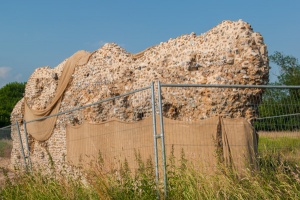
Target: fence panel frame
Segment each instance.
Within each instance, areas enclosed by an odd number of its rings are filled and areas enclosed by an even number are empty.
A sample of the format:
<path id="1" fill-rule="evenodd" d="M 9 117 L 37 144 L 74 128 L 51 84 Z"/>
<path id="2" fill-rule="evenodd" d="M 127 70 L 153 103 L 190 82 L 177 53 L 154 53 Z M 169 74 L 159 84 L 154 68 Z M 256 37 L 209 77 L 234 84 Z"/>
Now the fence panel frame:
<path id="1" fill-rule="evenodd" d="M 184 88 L 188 87 L 205 88 L 224 88 L 243 89 L 251 89 L 249 88 L 258 89 L 300 89 L 300 86 L 296 86 L 276 85 L 229 85 L 223 84 L 225 85 L 217 84 L 168 84 L 160 83 L 160 81 L 158 81 L 158 95 L 159 99 L 158 101 L 160 110 L 161 128 L 161 134 L 164 134 L 163 118 L 162 103 L 161 99 L 163 94 L 162 90 L 160 89 L 164 87 L 167 88 L 175 87 L 173 88 Z M 166 171 L 164 172 L 165 180 L 165 188 L 167 188 L 167 178 Z M 167 191 L 165 191 L 165 197 L 169 196 L 168 195 Z M 290 114 L 293 115 L 299 115 L 299 113 L 293 113 L 295 114 Z M 164 136 L 163 135 L 162 140 L 164 140 Z M 166 155 L 163 155 L 164 157 L 166 159 Z M 166 165 L 166 163 L 164 163 L 164 168 Z M 259 117 L 256 119 L 260 119 Z"/>
<path id="2" fill-rule="evenodd" d="M 27 161 L 26 163 L 26 158 L 25 154 L 24 147 L 22 140 L 20 128 L 19 123 L 20 122 L 16 121 L 16 125 L 18 133 L 18 136 L 20 144 L 21 152 L 23 157 L 24 163 L 24 167 L 26 171 L 28 170 Z"/>
<path id="3" fill-rule="evenodd" d="M 137 93 L 142 91 L 149 90 L 150 90 L 151 97 L 152 115 L 153 139 L 154 145 L 153 147 L 154 151 L 155 175 L 155 179 L 157 190 L 157 199 L 161 198 L 160 197 L 159 182 L 159 168 L 158 151 L 157 140 L 161 138 L 161 134 L 157 134 L 156 112 L 156 103 L 159 105 L 159 103 L 157 103 L 155 99 L 155 86 L 154 82 L 151 82 L 151 86 L 145 87 L 135 90 L 116 96 L 97 101 L 97 102 L 89 104 L 69 110 L 61 112 L 51 115 L 32 120 L 27 121 L 23 120 L 24 124 L 24 130 L 26 137 L 26 147 L 28 151 L 28 153 L 26 156 L 24 152 L 25 163 L 26 163 L 26 158 L 28 159 L 28 163 L 31 171 L 32 165 L 30 157 L 30 148 L 28 142 L 28 138 L 26 126 L 28 123 L 32 123 L 36 121 L 40 121 L 46 119 L 56 116 L 58 116 L 66 114 L 93 106 L 106 102 L 108 102 Z M 164 170 L 164 177 L 166 177 L 166 173 L 165 164 L 163 164 Z M 166 185 L 166 180 L 165 178 L 164 185 L 164 191 L 166 191 L 167 190 Z M 162 142 L 162 147 L 164 150 L 164 145 Z M 23 151 L 24 151 L 24 148 L 22 143 Z M 163 128 L 162 127 L 161 125 L 161 131 Z M 165 159 L 165 157 L 162 158 Z"/>
<path id="4" fill-rule="evenodd" d="M 21 151 L 24 161 L 24 166 L 28 171 L 28 164 L 31 171 L 32 169 L 32 165 L 30 157 L 30 148 L 28 142 L 28 134 L 25 126 L 29 123 L 46 119 L 52 117 L 70 113 L 76 111 L 80 110 L 96 105 L 106 102 L 112 101 L 116 99 L 140 92 L 146 90 L 150 90 L 151 97 L 152 115 L 152 120 L 154 149 L 155 175 L 155 180 L 157 188 L 157 197 L 160 197 L 159 183 L 160 179 L 159 172 L 159 163 L 158 154 L 161 153 L 162 157 L 163 189 L 165 198 L 169 197 L 168 196 L 168 183 L 166 158 L 165 143 L 165 129 L 163 117 L 163 111 L 162 94 L 163 96 L 162 88 L 164 87 L 168 88 L 171 87 L 182 88 L 186 87 L 209 88 L 241 88 L 245 89 L 249 88 L 272 89 L 300 89 L 300 86 L 293 86 L 271 85 L 236 85 L 202 84 L 164 84 L 157 80 L 157 94 L 155 91 L 155 83 L 152 81 L 150 86 L 131 91 L 123 94 L 98 101 L 94 103 L 89 104 L 69 110 L 57 113 L 53 115 L 46 116 L 38 119 L 27 121 L 23 120 L 26 146 L 27 152 L 27 156 L 25 153 L 24 147 L 21 135 L 20 126 L 17 120 L 16 124 L 20 145 Z M 157 127 L 156 106 L 158 107 L 160 129 L 158 133 Z M 159 152 L 158 147 L 158 140 L 161 140 L 161 152 Z M 294 113 L 290 115 L 299 115 L 299 113 Z M 156 93 L 157 95 L 157 101 L 156 98 Z M 260 119 L 259 117 L 256 119 Z"/>

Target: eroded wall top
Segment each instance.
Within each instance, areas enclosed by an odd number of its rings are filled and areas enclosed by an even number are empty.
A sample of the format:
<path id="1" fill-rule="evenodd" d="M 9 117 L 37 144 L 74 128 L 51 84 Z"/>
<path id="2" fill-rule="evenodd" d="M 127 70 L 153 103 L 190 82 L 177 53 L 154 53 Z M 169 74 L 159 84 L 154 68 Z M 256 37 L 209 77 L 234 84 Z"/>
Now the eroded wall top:
<path id="1" fill-rule="evenodd" d="M 248 23 L 239 20 L 234 22 L 230 21 L 224 21 L 220 24 L 204 34 L 198 35 L 194 33 L 177 37 L 147 49 L 143 52 L 137 55 L 133 55 L 114 43 L 107 43 L 99 49 L 94 52 L 87 64 L 76 68 L 69 86 L 66 90 L 63 99 L 61 110 L 67 110 L 77 106 L 95 102 L 102 99 L 120 94 L 149 85 L 151 81 L 158 80 L 164 83 L 216 84 L 247 84 L 252 85 L 268 83 L 268 73 L 269 71 L 267 49 L 262 36 L 258 33 L 254 31 Z M 46 67 L 36 69 L 27 82 L 25 95 L 31 107 L 35 109 L 43 109 L 50 103 L 55 94 L 57 83 L 66 61 L 64 61 L 53 69 Z M 91 112 L 81 116 L 81 120 L 94 118 L 98 121 L 102 121 L 114 116 L 110 116 L 109 108 L 101 110 L 104 113 L 95 113 Z M 127 116 L 123 113 L 114 113 L 115 117 L 128 121 L 135 120 L 133 116 Z M 174 94 L 170 90 L 164 96 L 165 100 L 172 104 Z M 143 101 L 136 102 L 133 96 L 130 102 L 138 107 L 142 107 Z M 207 113 L 203 109 L 202 114 L 198 113 L 199 119 L 209 117 Z M 195 97 L 187 91 L 181 91 L 182 96 L 188 97 Z M 177 99 L 174 105 L 179 103 L 180 99 Z M 146 96 L 144 100 L 150 97 Z M 182 114 L 181 118 L 185 118 Z"/>

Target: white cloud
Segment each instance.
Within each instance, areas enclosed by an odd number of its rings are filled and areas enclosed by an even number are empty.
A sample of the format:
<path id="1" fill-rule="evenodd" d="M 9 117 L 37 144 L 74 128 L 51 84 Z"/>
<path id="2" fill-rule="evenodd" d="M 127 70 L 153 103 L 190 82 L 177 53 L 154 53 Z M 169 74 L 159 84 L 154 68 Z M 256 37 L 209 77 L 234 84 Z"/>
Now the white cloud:
<path id="1" fill-rule="evenodd" d="M 9 75 L 9 71 L 10 73 L 11 69 L 10 67 L 0 67 L 0 78 L 4 79 L 8 77 Z"/>

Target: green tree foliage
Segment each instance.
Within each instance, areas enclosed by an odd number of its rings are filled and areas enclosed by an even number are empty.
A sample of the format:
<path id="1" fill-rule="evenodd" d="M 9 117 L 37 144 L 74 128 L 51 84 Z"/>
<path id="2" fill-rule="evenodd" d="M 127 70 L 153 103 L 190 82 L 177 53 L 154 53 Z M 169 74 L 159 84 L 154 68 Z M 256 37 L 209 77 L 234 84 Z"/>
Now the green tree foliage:
<path id="1" fill-rule="evenodd" d="M 297 58 L 296 58 L 292 56 L 288 56 L 276 51 L 273 55 L 269 56 L 270 61 L 276 64 L 280 67 L 281 72 L 279 76 L 278 77 L 278 82 L 279 84 L 288 85 L 300 85 L 300 65 Z"/>
<path id="2" fill-rule="evenodd" d="M 25 91 L 25 83 L 14 82 L 6 84 L 4 87 L 3 86 L 0 90 L 0 127 L 6 126 L 10 124 L 10 115 L 14 107 L 18 101 L 22 98 Z"/>
<path id="3" fill-rule="evenodd" d="M 256 130 L 273 131 L 289 131 L 296 130 L 300 129 L 300 101 L 299 97 L 295 95 L 297 89 L 266 89 L 263 95 L 263 99 L 259 107 L 259 118 L 262 118 L 256 122 Z"/>
<path id="4" fill-rule="evenodd" d="M 290 130 L 300 129 L 300 115 L 297 114 L 300 113 L 300 89 L 267 89 L 264 93 L 262 102 L 259 107 L 259 112 L 260 118 L 264 118 L 255 123 L 257 130 L 273 131 L 277 131 Z M 287 56 L 279 52 L 276 52 L 269 57 L 271 62 L 279 66 L 280 68 L 280 73 L 277 77 L 278 81 L 274 83 L 269 83 L 272 85 L 300 85 L 300 65 L 297 58 L 291 56 Z"/>

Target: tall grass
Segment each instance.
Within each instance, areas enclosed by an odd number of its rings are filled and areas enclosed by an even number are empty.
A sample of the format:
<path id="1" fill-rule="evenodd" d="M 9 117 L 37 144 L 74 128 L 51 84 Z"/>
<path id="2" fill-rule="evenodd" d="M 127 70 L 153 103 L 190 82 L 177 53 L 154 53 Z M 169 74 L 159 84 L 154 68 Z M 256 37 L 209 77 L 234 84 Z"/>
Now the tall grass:
<path id="1" fill-rule="evenodd" d="M 283 154 L 279 154 L 273 148 L 262 152 L 259 156 L 260 171 L 256 171 L 246 170 L 242 177 L 238 175 L 233 171 L 221 165 L 219 166 L 219 170 L 213 175 L 205 175 L 188 166 L 183 154 L 183 152 L 178 164 L 175 163 L 175 158 L 171 156 L 169 157 L 171 166 L 168 167 L 168 183 L 169 199 L 300 199 L 300 169 L 297 162 L 285 159 Z"/>
<path id="2" fill-rule="evenodd" d="M 275 156 L 279 158 L 277 159 L 284 159 L 288 162 L 292 161 L 299 164 L 300 166 L 300 138 L 284 137 L 271 138 L 269 137 L 260 137 L 259 142 L 259 151 L 262 155 L 266 155 L 264 154 Z M 261 161 L 264 162 L 264 160 Z M 270 153 L 271 150 L 271 155 Z"/>
<path id="3" fill-rule="evenodd" d="M 167 199 L 253 199 L 300 199 L 300 178 L 299 157 L 288 156 L 294 152 L 298 151 L 298 143 L 291 149 L 280 148 L 281 142 L 271 148 L 268 144 L 268 139 L 260 141 L 259 167 L 259 171 L 246 170 L 242 176 L 238 176 L 235 172 L 222 166 L 212 175 L 204 174 L 191 167 L 186 159 L 183 150 L 180 158 L 175 158 L 173 149 L 168 157 L 167 175 L 168 179 L 168 195 Z M 85 172 L 84 176 L 76 178 L 67 177 L 58 173 L 54 175 L 46 175 L 38 171 L 28 174 L 18 174 L 14 180 L 7 179 L 6 183 L 0 190 L 0 195 L 1 199 L 140 199 L 156 199 L 158 191 L 160 194 L 160 199 L 164 199 L 163 183 L 161 179 L 157 186 L 155 179 L 154 165 L 151 158 L 143 162 L 138 152 L 136 154 L 137 169 L 130 169 L 127 160 L 123 161 L 120 169 L 107 170 L 104 162 L 100 154 L 97 162 L 91 163 L 91 169 Z"/>
<path id="4" fill-rule="evenodd" d="M 46 199 L 92 199 L 97 199 L 97 194 L 92 190 L 84 186 L 82 182 L 78 179 L 73 179 L 66 177 L 54 175 L 49 175 L 41 173 L 41 171 L 37 171 L 30 174 L 19 173 L 14 175 L 16 176 L 12 179 L 6 179 L 6 184 L 1 188 L 0 197 L 2 199 L 17 199 L 15 200 L 24 199 L 37 199 L 41 200 Z"/>

